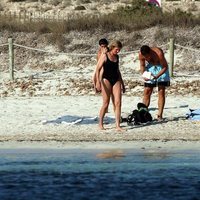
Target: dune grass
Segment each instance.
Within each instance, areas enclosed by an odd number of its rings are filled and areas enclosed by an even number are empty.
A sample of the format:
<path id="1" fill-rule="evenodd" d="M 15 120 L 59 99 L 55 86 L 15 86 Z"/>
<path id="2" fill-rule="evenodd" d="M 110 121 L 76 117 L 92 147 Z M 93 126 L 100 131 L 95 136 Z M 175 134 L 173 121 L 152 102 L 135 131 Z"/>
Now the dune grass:
<path id="1" fill-rule="evenodd" d="M 173 27 L 186 28 L 193 28 L 196 26 L 200 25 L 200 16 L 195 16 L 190 13 L 184 12 L 180 10 L 176 10 L 172 13 L 173 12 L 163 12 L 162 9 L 146 2 L 145 0 L 132 0 L 132 3 L 128 6 L 124 7 L 120 7 L 112 13 L 108 14 L 98 15 L 72 15 L 66 20 L 51 19 L 47 19 L 41 18 L 42 19 L 23 18 L 23 15 L 19 18 L 15 16 L 7 15 L 0 15 L 0 30 L 7 30 L 11 32 L 35 32 L 41 34 L 51 33 L 51 41 L 54 41 L 59 47 L 59 49 L 63 49 L 64 40 L 63 35 L 72 31 L 88 31 L 92 34 L 97 31 L 106 33 L 116 31 L 123 31 L 132 32 L 137 31 L 151 27 L 155 26 L 164 27 L 169 27 L 173 29 Z M 157 31 L 157 38 L 159 38 L 163 41 L 167 39 L 162 31 Z M 166 36 L 169 37 L 170 35 Z"/>
<path id="2" fill-rule="evenodd" d="M 60 34 L 68 32 L 72 30 L 83 31 L 90 31 L 92 32 L 97 29 L 107 31 L 125 30 L 129 31 L 133 31 L 146 28 L 157 25 L 168 26 L 193 27 L 200 24 L 200 16 L 195 16 L 190 13 L 187 13 L 180 10 L 176 10 L 172 13 L 168 12 L 162 12 L 161 8 L 153 6 L 149 4 L 144 0 L 133 0 L 131 6 L 121 7 L 117 9 L 117 10 L 110 14 L 105 14 L 100 16 L 94 15 L 95 16 L 87 15 L 83 16 L 82 14 L 74 16 L 72 16 L 66 20 L 56 20 L 42 19 L 38 20 L 20 18 L 20 20 L 15 16 L 8 16 L 0 15 L 0 26 L 1 30 L 19 31 L 30 32 L 37 32 L 41 33 L 54 32 L 55 28 L 58 32 L 60 30 Z M 57 27 L 62 27 L 61 29 L 59 28 Z"/>

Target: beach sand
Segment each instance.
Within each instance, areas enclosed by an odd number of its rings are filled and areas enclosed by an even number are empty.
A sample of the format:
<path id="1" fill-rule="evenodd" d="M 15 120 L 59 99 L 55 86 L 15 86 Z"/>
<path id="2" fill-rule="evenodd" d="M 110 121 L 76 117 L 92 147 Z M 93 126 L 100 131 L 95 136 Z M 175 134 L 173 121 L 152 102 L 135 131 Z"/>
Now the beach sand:
<path id="1" fill-rule="evenodd" d="M 112 147 L 122 143 L 125 148 L 129 142 L 136 142 L 153 141 L 156 145 L 158 142 L 177 141 L 188 141 L 193 142 L 200 141 L 200 123 L 186 119 L 186 114 L 191 109 L 198 109 L 200 104 L 200 92 L 199 87 L 200 83 L 198 51 L 191 59 L 187 57 L 192 67 L 189 68 L 185 63 L 185 54 L 181 51 L 176 50 L 175 59 L 175 63 L 186 67 L 182 69 L 177 65 L 174 70 L 174 75 L 171 79 L 171 85 L 166 91 L 166 102 L 164 112 L 164 121 L 153 121 L 152 123 L 141 126 L 130 126 L 126 123 L 122 123 L 123 132 L 116 131 L 115 126 L 115 120 L 112 105 L 109 108 L 109 112 L 105 118 L 105 132 L 98 129 L 98 116 L 102 101 L 101 95 L 94 93 L 91 79 L 94 72 L 96 61 L 95 57 L 88 57 L 77 61 L 73 58 L 66 55 L 52 55 L 30 58 L 28 64 L 25 58 L 18 60 L 20 66 L 15 73 L 15 80 L 10 82 L 8 70 L 3 70 L 0 74 L 0 137 L 1 146 L 8 147 L 31 147 L 35 146 L 42 147 L 83 146 L 98 145 L 100 149 L 102 143 L 110 143 Z M 123 96 L 122 105 L 122 116 L 126 117 L 137 107 L 137 103 L 142 101 L 143 89 L 143 80 L 139 71 L 139 67 L 138 52 L 132 53 L 126 53 L 127 49 L 123 49 L 126 54 L 120 56 L 120 68 L 126 87 L 126 92 Z M 149 109 L 153 117 L 156 118 L 157 112 L 157 93 L 156 88 L 152 95 L 151 102 Z M 167 60 L 169 61 L 169 53 L 166 46 L 164 47 Z M 34 69 L 34 64 L 33 60 L 37 61 L 40 65 Z M 45 64 L 46 60 L 55 67 L 53 68 Z M 7 56 L 3 63 L 7 67 Z M 94 51 L 96 51 L 93 40 Z M 17 59 L 14 64 L 17 66 Z M 43 49 L 48 48 L 44 45 Z"/>
<path id="2" fill-rule="evenodd" d="M 190 120 L 186 119 L 186 114 L 189 110 L 189 108 L 194 109 L 200 105 L 200 101 L 198 97 L 193 96 L 189 97 L 177 96 L 167 96 L 165 109 L 164 110 L 164 121 L 155 121 L 149 124 L 143 126 L 137 125 L 130 126 L 122 122 L 123 132 L 119 132 L 115 130 L 115 124 L 114 115 L 111 105 L 105 119 L 105 132 L 98 129 L 98 113 L 102 102 L 101 96 L 97 95 L 95 96 L 83 96 L 39 97 L 10 97 L 1 99 L 0 110 L 0 119 L 1 123 L 0 136 L 1 145 L 4 143 L 17 145 L 16 143 L 22 144 L 29 143 L 47 143 L 56 142 L 61 144 L 73 143 L 88 142 L 92 143 L 111 142 L 149 141 L 160 141 L 164 142 L 169 141 L 200 141 L 200 123 L 194 122 Z M 129 96 L 124 95 L 123 97 L 122 116 L 127 116 L 132 110 L 136 108 L 137 103 L 141 101 L 141 97 Z M 156 117 L 157 111 L 157 95 L 154 93 L 151 100 L 150 111 L 153 117 Z"/>

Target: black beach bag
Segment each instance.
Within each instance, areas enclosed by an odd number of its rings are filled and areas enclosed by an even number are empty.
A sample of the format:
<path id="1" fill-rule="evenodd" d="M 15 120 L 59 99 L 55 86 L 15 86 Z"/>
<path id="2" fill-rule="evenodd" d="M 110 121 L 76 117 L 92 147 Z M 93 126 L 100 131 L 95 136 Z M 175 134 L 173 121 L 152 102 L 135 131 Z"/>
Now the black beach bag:
<path id="1" fill-rule="evenodd" d="M 129 124 L 134 123 L 134 125 L 138 125 L 142 123 L 152 122 L 150 121 L 152 121 L 152 117 L 148 110 L 148 108 L 145 104 L 141 103 L 138 103 L 137 105 L 137 109 L 133 110 L 132 113 L 133 114 L 130 114 L 127 118 L 127 123 Z"/>

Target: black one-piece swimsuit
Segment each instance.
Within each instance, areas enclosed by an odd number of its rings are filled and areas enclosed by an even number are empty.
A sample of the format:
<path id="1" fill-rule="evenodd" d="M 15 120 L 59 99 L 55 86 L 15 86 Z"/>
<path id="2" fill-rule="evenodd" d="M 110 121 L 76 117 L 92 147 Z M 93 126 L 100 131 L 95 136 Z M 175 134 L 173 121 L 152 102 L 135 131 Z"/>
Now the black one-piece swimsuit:
<path id="1" fill-rule="evenodd" d="M 118 80 L 119 82 L 119 60 L 117 55 L 117 61 L 115 62 L 111 61 L 106 54 L 107 58 L 107 59 L 103 66 L 104 72 L 103 70 L 103 75 L 102 77 L 108 80 L 113 87 Z"/>

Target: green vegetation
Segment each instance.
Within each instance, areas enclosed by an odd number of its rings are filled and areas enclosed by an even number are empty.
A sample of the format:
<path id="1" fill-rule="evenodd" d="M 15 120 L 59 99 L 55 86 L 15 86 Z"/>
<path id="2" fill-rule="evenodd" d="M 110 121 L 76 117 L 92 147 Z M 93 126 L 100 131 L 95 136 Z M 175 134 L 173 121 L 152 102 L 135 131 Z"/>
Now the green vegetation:
<path id="1" fill-rule="evenodd" d="M 24 2 L 26 0 L 9 0 L 9 2 Z"/>
<path id="2" fill-rule="evenodd" d="M 200 25 L 200 16 L 195 16 L 190 13 L 187 13 L 180 10 L 176 10 L 172 13 L 168 12 L 163 13 L 161 8 L 152 5 L 148 3 L 144 0 L 132 0 L 131 6 L 121 7 L 114 12 L 110 14 L 105 14 L 100 16 L 82 15 L 82 13 L 79 17 L 71 16 L 66 20 L 56 20 L 42 19 L 38 20 L 21 18 L 20 19 L 15 16 L 0 16 L 0 26 L 1 30 L 18 31 L 31 32 L 46 33 L 50 32 L 55 33 L 56 29 L 56 35 L 60 35 L 68 32 L 72 30 L 81 31 L 89 31 L 93 32 L 96 30 L 100 30 L 105 32 L 121 30 L 132 31 L 143 29 L 157 25 L 161 26 L 180 27 L 186 28 L 187 27 L 195 27 L 196 25 Z M 87 2 L 86 0 L 83 2 Z M 21 0 L 14 0 L 19 1 Z"/>

